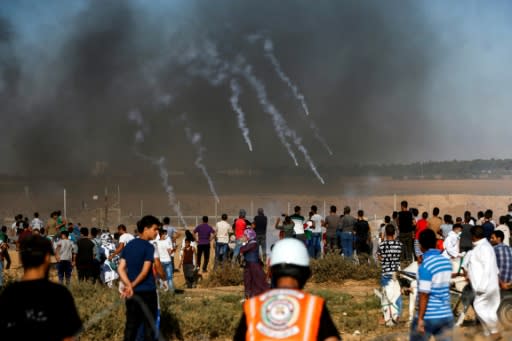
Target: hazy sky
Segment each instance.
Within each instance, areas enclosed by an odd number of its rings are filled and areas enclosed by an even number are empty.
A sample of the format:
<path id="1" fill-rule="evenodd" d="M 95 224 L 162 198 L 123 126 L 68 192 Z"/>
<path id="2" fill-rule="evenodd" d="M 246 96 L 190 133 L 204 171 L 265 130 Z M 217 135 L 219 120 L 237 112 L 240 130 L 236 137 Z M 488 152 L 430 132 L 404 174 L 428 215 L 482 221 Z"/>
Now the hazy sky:
<path id="1" fill-rule="evenodd" d="M 512 62 L 512 6 L 509 1 L 242 1 L 230 0 L 132 1 L 2 0 L 0 6 L 0 113 L 4 129 L 0 135 L 1 172 L 36 173 L 40 171 L 80 172 L 91 169 L 96 160 L 104 160 L 118 169 L 150 167 L 134 154 L 135 136 L 139 129 L 144 130 L 144 139 L 137 146 L 141 152 L 155 158 L 164 156 L 170 170 L 193 169 L 197 149 L 185 133 L 186 125 L 201 135 L 203 163 L 210 168 L 294 166 L 292 153 L 306 173 L 313 174 L 308 159 L 321 170 L 332 165 L 360 162 L 394 162 L 509 157 Z M 232 79 L 240 86 L 239 106 L 245 115 L 245 125 L 254 150 L 250 153 L 231 100 Z M 301 103 L 276 71 L 264 42 L 272 42 L 274 59 L 305 100 L 309 113 L 307 117 Z M 139 126 L 128 119 L 129 112 L 138 109 L 144 121 Z M 332 149 L 334 155 L 329 154 L 325 143 Z"/>

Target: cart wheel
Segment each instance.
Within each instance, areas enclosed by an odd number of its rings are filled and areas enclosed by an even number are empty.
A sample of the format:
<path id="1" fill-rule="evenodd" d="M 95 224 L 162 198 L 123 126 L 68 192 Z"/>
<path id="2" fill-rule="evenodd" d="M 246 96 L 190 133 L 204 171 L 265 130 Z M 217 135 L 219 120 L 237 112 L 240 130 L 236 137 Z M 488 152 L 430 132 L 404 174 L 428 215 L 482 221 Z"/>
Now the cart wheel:
<path id="1" fill-rule="evenodd" d="M 505 329 L 510 330 L 512 329 L 512 296 L 508 296 L 503 299 L 502 300 L 499 307 L 497 312 L 499 320 Z"/>

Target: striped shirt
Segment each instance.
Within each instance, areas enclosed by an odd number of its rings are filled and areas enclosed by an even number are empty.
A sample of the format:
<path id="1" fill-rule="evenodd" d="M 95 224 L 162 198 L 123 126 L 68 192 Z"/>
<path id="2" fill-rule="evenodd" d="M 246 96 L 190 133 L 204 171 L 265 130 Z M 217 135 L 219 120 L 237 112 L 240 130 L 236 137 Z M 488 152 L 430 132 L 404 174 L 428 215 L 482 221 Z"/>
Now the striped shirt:
<path id="1" fill-rule="evenodd" d="M 418 270 L 418 292 L 429 294 L 429 297 L 425 314 L 424 319 L 453 318 L 450 303 L 450 294 L 449 290 L 452 268 L 450 261 L 441 255 L 439 250 L 433 249 L 429 249 L 423 256 L 423 261 Z"/>

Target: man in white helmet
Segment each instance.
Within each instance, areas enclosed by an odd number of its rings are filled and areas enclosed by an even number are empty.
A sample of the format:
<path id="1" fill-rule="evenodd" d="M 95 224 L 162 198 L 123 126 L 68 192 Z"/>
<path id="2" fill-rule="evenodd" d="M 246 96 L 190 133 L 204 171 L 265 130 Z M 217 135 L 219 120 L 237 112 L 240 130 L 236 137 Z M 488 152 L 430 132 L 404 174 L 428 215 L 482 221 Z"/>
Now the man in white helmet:
<path id="1" fill-rule="evenodd" d="M 302 291 L 311 274 L 309 263 L 309 256 L 304 243 L 296 239 L 287 238 L 277 242 L 273 248 L 270 263 L 272 276 L 278 287 L 244 302 L 244 311 L 234 337 L 234 341 L 249 340 L 301 340 L 308 341 L 312 340 L 333 341 L 341 340 L 337 329 L 333 322 L 325 303 L 322 298 L 306 293 Z"/>

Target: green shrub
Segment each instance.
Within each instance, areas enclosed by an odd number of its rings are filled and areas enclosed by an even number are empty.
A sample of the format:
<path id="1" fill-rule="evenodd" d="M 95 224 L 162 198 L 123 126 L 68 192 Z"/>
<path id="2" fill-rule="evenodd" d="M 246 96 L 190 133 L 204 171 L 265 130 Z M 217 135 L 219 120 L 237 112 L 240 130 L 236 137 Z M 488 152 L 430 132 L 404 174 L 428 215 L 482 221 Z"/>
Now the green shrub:
<path id="1" fill-rule="evenodd" d="M 358 264 L 351 260 L 348 260 L 335 254 L 327 254 L 323 259 L 313 260 L 311 262 L 312 276 L 312 282 L 318 283 L 335 282 L 341 282 L 348 279 L 359 280 L 373 279 L 377 280 L 380 276 L 380 270 L 377 266 L 364 263 Z"/>
<path id="2" fill-rule="evenodd" d="M 209 277 L 201 283 L 206 287 L 232 286 L 243 285 L 243 270 L 240 266 L 236 264 L 232 264 L 231 261 L 223 264 L 217 269 L 209 274 Z"/>

